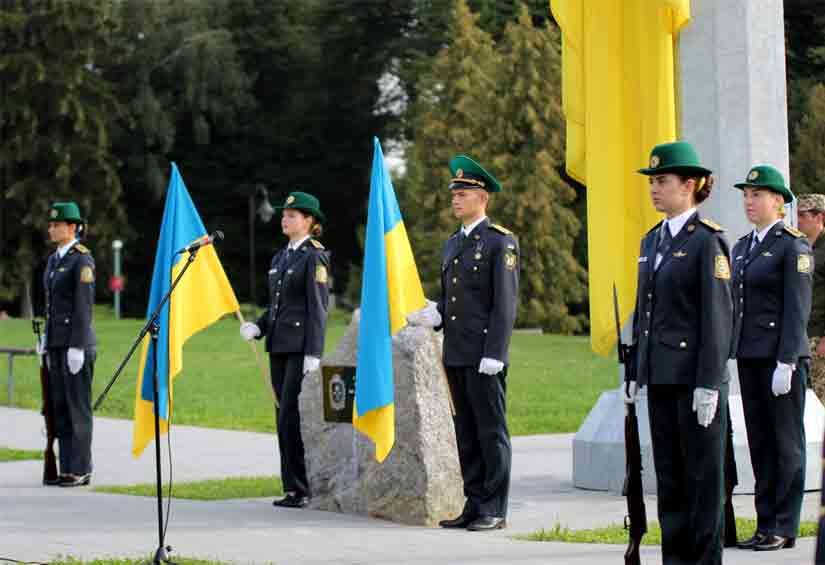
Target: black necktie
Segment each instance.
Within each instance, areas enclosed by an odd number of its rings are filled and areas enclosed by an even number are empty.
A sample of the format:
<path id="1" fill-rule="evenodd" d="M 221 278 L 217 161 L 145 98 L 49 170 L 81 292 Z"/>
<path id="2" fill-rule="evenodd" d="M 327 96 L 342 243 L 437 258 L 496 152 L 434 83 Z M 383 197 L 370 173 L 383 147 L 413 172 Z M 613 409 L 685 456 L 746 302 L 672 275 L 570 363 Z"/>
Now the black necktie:
<path id="1" fill-rule="evenodd" d="M 458 244 L 459 242 L 459 248 L 463 247 L 465 241 L 467 236 L 465 234 L 463 228 L 459 233 Z"/>
<path id="2" fill-rule="evenodd" d="M 751 255 L 754 249 L 758 246 L 760 242 L 757 236 L 754 234 L 752 237 L 751 243 L 750 247 L 748 251 L 748 255 Z"/>
<path id="3" fill-rule="evenodd" d="M 662 255 L 662 259 L 666 256 L 671 247 L 672 243 L 672 237 L 671 232 L 667 223 L 665 223 L 660 238 L 659 244 L 657 249 L 658 253 Z"/>

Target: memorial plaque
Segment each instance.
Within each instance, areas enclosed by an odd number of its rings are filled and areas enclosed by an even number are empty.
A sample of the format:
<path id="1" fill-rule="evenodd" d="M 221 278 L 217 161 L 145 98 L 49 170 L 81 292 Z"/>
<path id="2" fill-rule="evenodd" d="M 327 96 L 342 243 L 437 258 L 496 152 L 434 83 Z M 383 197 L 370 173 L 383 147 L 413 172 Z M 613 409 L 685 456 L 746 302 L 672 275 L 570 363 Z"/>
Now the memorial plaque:
<path id="1" fill-rule="evenodd" d="M 355 367 L 347 366 L 322 366 L 323 385 L 322 389 L 325 422 L 352 423 L 352 418 L 355 393 Z"/>

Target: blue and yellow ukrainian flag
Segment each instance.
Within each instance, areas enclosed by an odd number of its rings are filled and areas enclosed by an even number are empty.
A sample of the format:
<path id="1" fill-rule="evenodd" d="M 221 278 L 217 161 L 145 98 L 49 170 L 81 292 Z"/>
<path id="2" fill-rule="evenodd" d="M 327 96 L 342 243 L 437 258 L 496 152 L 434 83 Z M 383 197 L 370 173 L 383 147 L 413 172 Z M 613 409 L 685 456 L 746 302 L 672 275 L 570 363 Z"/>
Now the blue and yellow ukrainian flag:
<path id="1" fill-rule="evenodd" d="M 405 326 L 407 314 L 424 308 L 426 302 L 410 245 L 379 141 L 374 137 L 374 152 L 369 200 L 361 297 L 361 307 L 355 389 L 355 406 L 352 424 L 375 443 L 377 461 L 382 463 L 394 445 L 394 391 L 392 357 L 392 336 Z"/>
<path id="2" fill-rule="evenodd" d="M 167 433 L 171 413 L 172 382 L 182 369 L 182 348 L 187 339 L 216 321 L 226 314 L 238 311 L 239 305 L 213 246 L 209 245 L 200 249 L 195 260 L 181 280 L 161 313 L 157 356 L 158 368 L 160 433 Z M 147 319 L 155 309 L 186 262 L 189 254 L 174 255 L 176 251 L 208 235 L 176 166 L 173 162 L 167 193 L 164 214 L 157 248 L 147 313 Z M 144 339 L 137 381 L 132 454 L 136 458 L 154 438 L 152 351 L 151 339 L 148 334 Z"/>

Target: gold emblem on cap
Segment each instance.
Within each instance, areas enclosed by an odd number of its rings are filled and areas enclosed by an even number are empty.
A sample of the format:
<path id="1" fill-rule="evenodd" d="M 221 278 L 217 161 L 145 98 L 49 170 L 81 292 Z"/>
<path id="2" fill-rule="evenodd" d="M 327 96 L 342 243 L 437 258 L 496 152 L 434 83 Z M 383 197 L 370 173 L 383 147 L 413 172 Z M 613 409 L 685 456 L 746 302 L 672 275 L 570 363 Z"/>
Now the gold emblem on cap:
<path id="1" fill-rule="evenodd" d="M 460 167 L 456 172 L 456 177 L 459 178 L 463 178 L 464 173 L 462 169 Z"/>
<path id="2" fill-rule="evenodd" d="M 650 168 L 654 168 L 658 167 L 661 161 L 659 156 L 657 155 L 652 155 L 650 159 Z"/>
<path id="3" fill-rule="evenodd" d="M 748 178 L 748 180 L 752 181 L 756 180 L 759 176 L 759 171 L 757 170 L 752 170 L 749 174 L 747 178 Z"/>
<path id="4" fill-rule="evenodd" d="M 56 218 L 58 215 L 58 210 L 53 208 L 53 209 L 50 210 L 50 217 L 52 218 Z"/>
<path id="5" fill-rule="evenodd" d="M 291 204 L 295 201 L 295 197 L 292 195 L 290 195 L 286 200 L 286 204 Z"/>

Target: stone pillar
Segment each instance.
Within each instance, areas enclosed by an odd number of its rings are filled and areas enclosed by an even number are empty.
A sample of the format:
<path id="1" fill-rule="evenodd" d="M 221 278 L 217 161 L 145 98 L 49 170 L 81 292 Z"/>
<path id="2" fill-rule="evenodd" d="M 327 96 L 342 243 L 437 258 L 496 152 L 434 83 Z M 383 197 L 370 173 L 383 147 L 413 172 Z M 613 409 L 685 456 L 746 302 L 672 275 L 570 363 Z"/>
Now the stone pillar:
<path id="1" fill-rule="evenodd" d="M 366 515 L 412 525 L 434 526 L 441 520 L 458 516 L 464 505 L 463 487 L 458 459 L 455 434 L 447 394 L 447 386 L 441 363 L 441 337 L 429 328 L 407 326 L 392 338 L 395 396 L 396 442 L 383 464 L 376 463 L 374 445 L 350 424 L 325 422 L 320 370 L 305 376 L 299 400 L 301 423 L 311 495 L 310 508 Z M 359 316 L 357 310 L 349 327 L 333 353 L 324 357 L 322 365 L 351 367 L 356 365 Z"/>
<path id="2" fill-rule="evenodd" d="M 704 165 L 713 170 L 716 183 L 710 199 L 702 205 L 702 213 L 725 227 L 730 244 L 752 229 L 744 214 L 741 192 L 732 185 L 743 179 L 753 163 L 774 164 L 788 179 L 789 161 L 786 90 L 783 3 L 778 0 L 691 0 L 691 20 L 680 33 L 678 49 L 679 136 L 695 146 Z M 574 485 L 581 488 L 620 492 L 625 471 L 622 400 L 618 390 L 603 393 L 574 438 Z M 737 492 L 753 492 L 754 481 L 749 454 L 736 366 L 731 361 L 731 394 L 729 400 L 739 481 Z M 807 391 L 805 421 L 807 441 L 806 489 L 821 488 L 820 467 L 825 410 L 814 392 Z M 655 492 L 655 479 L 647 411 L 647 395 L 644 389 L 637 400 L 644 471 L 643 481 L 646 492 Z M 795 210 L 790 210 L 789 218 L 795 223 Z"/>

